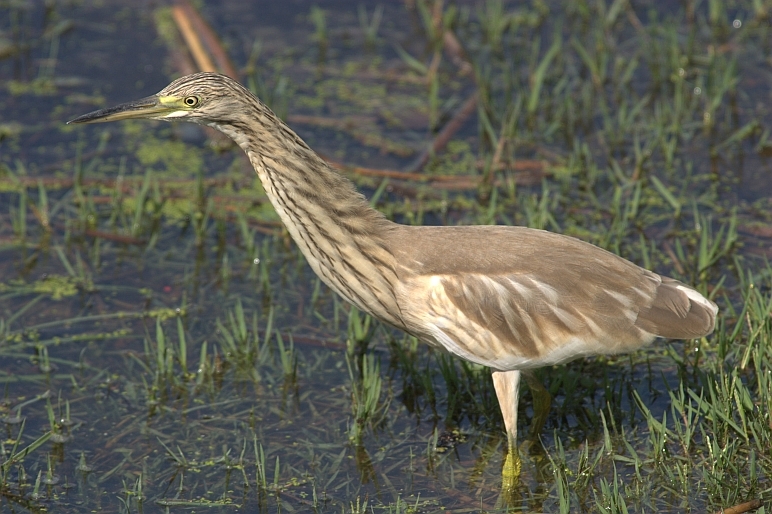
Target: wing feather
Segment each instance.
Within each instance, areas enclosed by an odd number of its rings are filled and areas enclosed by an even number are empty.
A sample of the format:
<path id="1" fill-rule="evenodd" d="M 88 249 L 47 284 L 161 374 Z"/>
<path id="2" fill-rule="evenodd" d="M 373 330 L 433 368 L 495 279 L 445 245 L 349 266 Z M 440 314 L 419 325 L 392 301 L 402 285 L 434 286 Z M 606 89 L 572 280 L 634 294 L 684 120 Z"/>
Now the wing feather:
<path id="1" fill-rule="evenodd" d="M 398 300 L 404 312 L 413 313 L 405 318 L 408 329 L 468 359 L 500 369 L 514 369 L 560 362 L 583 355 L 628 352 L 650 342 L 656 337 L 689 338 L 707 335 L 714 327 L 717 307 L 693 289 L 675 280 L 661 277 L 611 253 L 573 238 L 542 231 L 517 227 L 431 227 L 430 231 L 417 227 L 405 227 L 396 256 L 405 264 L 399 272 L 402 284 Z"/>

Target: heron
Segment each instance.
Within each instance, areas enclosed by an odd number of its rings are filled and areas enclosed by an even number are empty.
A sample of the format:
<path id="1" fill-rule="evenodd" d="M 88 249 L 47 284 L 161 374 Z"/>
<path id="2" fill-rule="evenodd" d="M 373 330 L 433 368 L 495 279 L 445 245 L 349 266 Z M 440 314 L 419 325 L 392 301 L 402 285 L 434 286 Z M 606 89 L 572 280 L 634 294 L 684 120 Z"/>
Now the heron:
<path id="1" fill-rule="evenodd" d="M 518 393 L 522 371 L 559 364 L 584 356 L 617 354 L 635 351 L 658 338 L 695 339 L 713 332 L 719 307 L 687 284 L 645 269 L 617 255 L 573 237 L 521 226 L 408 226 L 393 222 L 371 207 L 353 183 L 336 171 L 249 90 L 224 74 L 198 73 L 176 79 L 155 95 L 82 115 L 68 123 L 96 123 L 138 118 L 171 121 L 187 121 L 211 127 L 230 137 L 246 154 L 276 212 L 314 272 L 330 288 L 359 309 L 435 347 L 441 348 L 460 358 L 489 368 L 505 426 L 508 449 L 503 472 L 512 481 L 521 473 L 517 445 Z"/>

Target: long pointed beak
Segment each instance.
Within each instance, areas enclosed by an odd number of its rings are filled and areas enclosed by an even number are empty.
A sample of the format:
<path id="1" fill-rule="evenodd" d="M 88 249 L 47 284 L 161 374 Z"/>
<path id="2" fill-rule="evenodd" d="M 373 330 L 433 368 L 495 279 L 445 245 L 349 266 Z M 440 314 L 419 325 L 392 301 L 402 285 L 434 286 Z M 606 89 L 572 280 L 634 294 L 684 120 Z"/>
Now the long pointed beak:
<path id="1" fill-rule="evenodd" d="M 145 98 L 108 108 L 95 111 L 85 114 L 67 122 L 67 124 L 90 123 L 97 123 L 114 121 L 126 119 L 143 118 L 154 118 L 161 114 L 168 114 L 176 109 L 168 105 L 163 105 L 158 96 L 154 95 Z"/>

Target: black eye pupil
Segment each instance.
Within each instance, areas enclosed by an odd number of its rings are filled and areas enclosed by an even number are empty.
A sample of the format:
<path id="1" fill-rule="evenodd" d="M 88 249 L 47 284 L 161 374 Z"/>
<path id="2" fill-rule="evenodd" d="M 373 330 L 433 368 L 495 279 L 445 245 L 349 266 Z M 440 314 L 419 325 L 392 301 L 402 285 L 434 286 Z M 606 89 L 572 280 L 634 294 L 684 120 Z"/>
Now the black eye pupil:
<path id="1" fill-rule="evenodd" d="M 198 101 L 194 98 L 187 98 L 185 101 L 187 105 L 192 106 L 196 104 L 197 102 Z"/>

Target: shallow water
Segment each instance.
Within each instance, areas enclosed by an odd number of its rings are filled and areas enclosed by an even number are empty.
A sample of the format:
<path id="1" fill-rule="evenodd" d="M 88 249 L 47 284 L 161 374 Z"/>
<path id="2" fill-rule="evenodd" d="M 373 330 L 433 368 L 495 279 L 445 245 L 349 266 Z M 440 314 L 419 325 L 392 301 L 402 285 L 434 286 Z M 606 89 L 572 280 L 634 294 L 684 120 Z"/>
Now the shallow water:
<path id="1" fill-rule="evenodd" d="M 286 234 L 238 148 L 212 149 L 204 132 L 187 126 L 132 122 L 82 127 L 62 123 L 84 112 L 155 93 L 179 73 L 159 29 L 169 16 L 154 5 L 106 1 L 57 4 L 0 2 L 1 77 L 6 87 L 0 91 L 0 379 L 4 384 L 5 458 L 51 431 L 55 436 L 7 468 L 2 493 L 6 511 L 113 512 L 171 509 L 238 511 L 339 511 L 450 512 L 492 511 L 499 505 L 503 431 L 487 370 L 463 365 L 396 332 L 352 310 L 316 279 Z M 603 111 L 579 83 L 592 83 L 592 72 L 550 77 L 535 112 L 523 101 L 509 151 L 521 160 L 546 159 L 552 170 L 532 182 L 519 181 L 515 167 L 504 173 L 494 197 L 480 200 L 474 187 L 456 191 L 410 181 L 352 176 L 390 217 L 405 223 L 518 223 L 570 233 L 712 291 L 726 274 L 719 298 L 730 326 L 741 301 L 736 256 L 755 273 L 769 254 L 769 168 L 766 130 L 772 121 L 767 99 L 768 31 L 747 8 L 724 11 L 725 29 L 710 28 L 709 13 L 698 11 L 691 31 L 683 13 L 651 2 L 631 11 L 649 27 L 657 24 L 706 48 L 684 63 L 683 85 L 677 69 L 636 68 L 622 87 L 647 115 L 629 113 L 633 105 L 619 101 L 614 112 Z M 397 53 L 400 47 L 428 67 L 433 53 L 420 12 L 398 2 L 363 4 L 368 19 L 383 6 L 376 40 L 369 46 L 356 5 L 320 1 L 326 29 L 315 26 L 308 3 L 205 2 L 201 9 L 238 68 L 254 65 L 243 77 L 316 151 L 336 162 L 387 170 L 406 169 L 431 139 L 432 119 L 441 127 L 478 85 L 490 92 L 492 106 L 528 83 L 560 25 L 564 52 L 595 37 L 594 5 L 586 22 L 563 20 L 583 13 L 553 2 L 548 20 L 539 22 L 540 7 L 503 3 L 516 29 L 498 45 L 486 45 L 496 28 L 478 21 L 498 5 L 461 2 L 454 28 L 478 68 L 477 80 L 461 74 L 441 51 L 437 100 L 421 74 Z M 510 501 L 515 510 L 560 511 L 554 459 L 559 439 L 573 467 L 585 448 L 600 449 L 607 424 L 615 442 L 646 454 L 650 431 L 634 397 L 637 393 L 658 420 L 670 410 L 669 390 L 701 383 L 700 367 L 718 366 L 718 338 L 699 343 L 658 343 L 652 350 L 610 359 L 589 359 L 538 372 L 556 398 L 540 438 L 526 437 L 522 483 Z M 632 505 L 672 512 L 712 509 L 720 503 L 695 472 L 690 494 L 678 496 L 648 460 L 645 480 L 622 458 L 602 463 L 585 497 L 572 500 L 592 511 L 602 478 L 619 475 L 628 488 L 652 487 L 630 500 Z M 475 162 L 493 158 L 488 126 L 478 112 L 423 171 L 440 175 L 471 175 Z M 599 33 L 617 44 L 607 73 L 624 77 L 626 61 L 643 59 L 630 13 Z M 703 268 L 694 258 L 706 224 L 716 238 L 735 212 L 740 241 Z M 377 363 L 382 386 L 375 414 L 354 437 L 356 395 L 366 382 L 365 362 Z M 655 102 L 682 86 L 688 109 L 715 117 L 713 123 L 692 114 L 681 119 Z M 521 433 L 526 435 L 534 407 L 527 390 L 520 411 Z M 640 203 L 634 202 L 637 178 L 654 175 L 670 195 L 646 180 Z M 719 96 L 723 73 L 738 79 L 731 91 Z M 749 36 L 733 35 L 733 20 L 744 20 Z M 614 98 L 614 78 L 598 87 Z M 575 55 L 569 70 L 587 63 Z M 764 475 L 752 491 L 766 490 Z M 575 86 L 570 103 L 560 95 Z"/>

